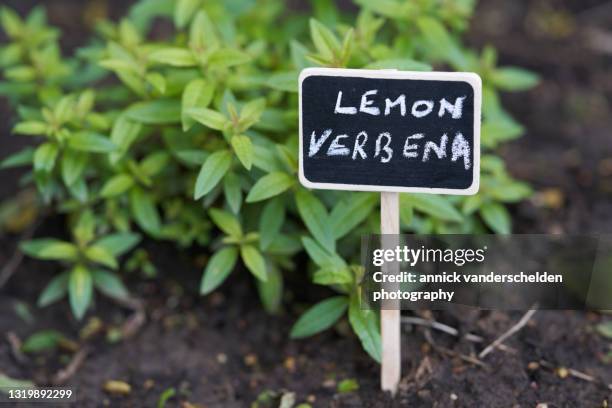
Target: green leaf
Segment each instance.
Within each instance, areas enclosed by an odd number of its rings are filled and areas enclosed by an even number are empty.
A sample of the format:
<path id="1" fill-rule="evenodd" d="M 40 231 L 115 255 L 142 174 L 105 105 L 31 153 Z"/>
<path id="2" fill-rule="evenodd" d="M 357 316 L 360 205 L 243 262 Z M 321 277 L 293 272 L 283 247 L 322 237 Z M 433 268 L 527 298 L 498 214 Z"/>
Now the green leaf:
<path id="1" fill-rule="evenodd" d="M 337 255 L 331 252 L 327 249 L 323 247 L 316 241 L 308 237 L 302 237 L 301 241 L 306 251 L 311 259 L 320 267 L 325 268 L 331 266 L 341 269 L 346 267 L 344 260 Z"/>
<path id="2" fill-rule="evenodd" d="M 332 229 L 335 239 L 339 239 L 351 231 L 361 223 L 371 214 L 378 203 L 378 199 L 377 195 L 364 193 L 355 193 L 350 195 L 347 199 L 339 201 L 332 210 L 330 217 L 332 224 Z"/>
<path id="3" fill-rule="evenodd" d="M 445 198 L 436 195 L 424 194 L 402 194 L 400 198 L 402 205 L 407 204 L 424 213 L 443 220 L 448 221 L 461 222 L 463 218 L 460 212 Z"/>
<path id="4" fill-rule="evenodd" d="M 356 391 L 359 389 L 359 385 L 356 379 L 346 379 L 337 384 L 337 391 L 340 393 L 348 393 Z"/>
<path id="5" fill-rule="evenodd" d="M 353 277 L 349 268 L 338 268 L 326 267 L 328 268 L 323 268 L 316 271 L 313 276 L 313 282 L 320 285 L 332 285 L 349 284 L 353 282 Z"/>
<path id="6" fill-rule="evenodd" d="M 76 199 L 81 203 L 85 203 L 88 198 L 88 188 L 85 180 L 81 178 L 71 185 L 67 187 L 71 196 Z"/>
<path id="7" fill-rule="evenodd" d="M 22 20 L 16 12 L 10 8 L 6 7 L 2 7 L 0 15 L 0 22 L 4 30 L 10 37 L 14 38 L 20 36 L 24 31 L 24 24 Z"/>
<path id="8" fill-rule="evenodd" d="M 178 67 L 189 67 L 196 66 L 197 62 L 190 50 L 179 48 L 163 48 L 152 52 L 148 57 L 150 61 L 173 66 Z"/>
<path id="9" fill-rule="evenodd" d="M 138 45 L 142 42 L 142 38 L 138 30 L 131 21 L 127 19 L 123 19 L 119 25 L 119 38 L 121 43 L 128 47 L 134 47 Z"/>
<path id="10" fill-rule="evenodd" d="M 383 0 L 374 2 L 367 0 L 354 0 L 354 2 L 364 9 L 381 15 L 389 18 L 396 19 L 400 18 L 403 19 L 406 17 L 405 8 L 404 6 L 410 6 L 412 2 L 403 2 L 396 0 Z"/>
<path id="11" fill-rule="evenodd" d="M 486 190 L 488 193 L 497 200 L 504 202 L 518 202 L 528 197 L 532 194 L 532 190 L 527 183 L 512 181 L 505 182 L 497 183 Z"/>
<path id="12" fill-rule="evenodd" d="M 79 217 L 76 224 L 73 229 L 73 234 L 78 245 L 80 247 L 87 245 L 95 236 L 96 224 L 96 220 L 94 215 L 91 210 L 87 209 L 88 210 L 83 211 Z"/>
<path id="13" fill-rule="evenodd" d="M 125 174 L 120 174 L 111 178 L 105 183 L 100 192 L 101 197 L 106 198 L 114 197 L 123 193 L 129 190 L 135 183 L 133 177 L 129 175 Z"/>
<path id="14" fill-rule="evenodd" d="M 52 279 L 41 293 L 38 299 L 37 303 L 39 307 L 45 307 L 57 301 L 65 296 L 67 292 L 68 288 L 68 284 L 69 272 L 63 272 Z"/>
<path id="15" fill-rule="evenodd" d="M 279 311 L 281 304 L 283 292 L 283 279 L 281 271 L 277 268 L 271 265 L 268 269 L 267 280 L 265 281 L 257 280 L 257 287 L 260 298 L 265 310 L 269 313 L 276 313 Z"/>
<path id="16" fill-rule="evenodd" d="M 13 134 L 30 135 L 45 135 L 47 132 L 48 126 L 45 122 L 35 121 L 28 121 L 26 122 L 21 122 L 16 125 L 13 129 Z"/>
<path id="17" fill-rule="evenodd" d="M 230 236 L 237 238 L 241 237 L 243 235 L 242 228 L 237 218 L 231 214 L 225 211 L 216 208 L 212 208 L 209 212 L 210 217 L 217 227 Z"/>
<path id="18" fill-rule="evenodd" d="M 95 245 L 106 249 L 111 254 L 116 257 L 118 257 L 128 252 L 132 249 L 139 243 L 141 238 L 139 234 L 128 232 L 118 233 L 105 236 L 97 241 Z"/>
<path id="19" fill-rule="evenodd" d="M 66 186 L 69 186 L 73 184 L 80 178 L 84 171 L 88 160 L 88 154 L 81 152 L 77 152 L 70 149 L 65 149 L 63 155 L 61 165 L 62 178 Z"/>
<path id="20" fill-rule="evenodd" d="M 314 237 L 323 247 L 328 248 L 333 251 L 335 250 L 335 241 L 331 226 L 331 222 L 326 209 L 322 203 L 309 191 L 300 189 L 295 196 L 299 214 L 309 230 Z"/>
<path id="21" fill-rule="evenodd" d="M 118 76 L 125 75 L 134 75 L 138 76 L 140 73 L 140 67 L 133 61 L 110 58 L 99 61 L 99 65 L 104 68 L 108 70 L 114 71 Z"/>
<path id="22" fill-rule="evenodd" d="M 154 100 L 156 101 L 140 102 L 132 105 L 127 109 L 125 113 L 128 118 L 140 123 L 152 125 L 167 124 L 176 124 L 181 122 L 181 102 L 176 100 L 166 99 Z"/>
<path id="23" fill-rule="evenodd" d="M 276 90 L 288 92 L 298 92 L 298 81 L 299 71 L 291 71 L 289 72 L 281 72 L 275 73 L 270 76 L 266 82 L 266 85 L 271 88 Z"/>
<path id="24" fill-rule="evenodd" d="M 269 201 L 263 209 L 261 216 L 259 225 L 260 235 L 260 246 L 262 250 L 267 249 L 277 237 L 284 222 L 285 218 L 285 203 L 280 197 Z"/>
<path id="25" fill-rule="evenodd" d="M 103 270 L 95 270 L 93 273 L 93 281 L 96 288 L 101 292 L 107 296 L 114 298 L 123 299 L 128 298 L 129 294 L 127 289 L 124 285 L 120 279 L 116 274 Z"/>
<path id="26" fill-rule="evenodd" d="M 232 161 L 232 156 L 230 152 L 226 150 L 222 150 L 213 153 L 208 157 L 202 166 L 197 178 L 194 193 L 194 199 L 198 200 L 199 199 L 210 192 L 219 182 L 229 169 Z"/>
<path id="27" fill-rule="evenodd" d="M 293 339 L 308 337 L 323 331 L 334 325 L 343 315 L 347 308 L 348 303 L 346 296 L 335 296 L 322 301 L 313 306 L 304 313 L 297 321 L 291 329 L 290 336 Z"/>
<path id="28" fill-rule="evenodd" d="M 64 337 L 61 333 L 55 330 L 43 330 L 35 333 L 28 337 L 24 342 L 20 350 L 27 353 L 35 353 L 55 349 L 59 343 Z"/>
<path id="29" fill-rule="evenodd" d="M 231 138 L 231 144 L 234 151 L 239 160 L 246 169 L 250 170 L 252 166 L 253 156 L 253 146 L 251 140 L 248 136 L 244 135 L 236 135 Z"/>
<path id="30" fill-rule="evenodd" d="M 46 173 L 50 173 L 53 169 L 55 165 L 56 160 L 58 153 L 58 148 L 56 144 L 52 143 L 45 143 L 36 148 L 34 155 L 34 169 L 37 171 L 41 171 Z"/>
<path id="31" fill-rule="evenodd" d="M 410 203 L 405 200 L 400 199 L 400 220 L 402 224 L 406 226 L 410 226 L 412 224 L 414 217 L 414 208 Z"/>
<path id="32" fill-rule="evenodd" d="M 509 234 L 511 231 L 511 219 L 508 212 L 504 206 L 498 203 L 490 202 L 492 203 L 487 203 L 481 206 L 479 212 L 486 224 L 495 232 L 499 234 Z"/>
<path id="33" fill-rule="evenodd" d="M 602 336 L 609 339 L 612 339 L 612 321 L 606 321 L 608 322 L 603 322 L 598 324 L 596 327 L 597 332 Z"/>
<path id="34" fill-rule="evenodd" d="M 22 242 L 19 249 L 29 256 L 40 259 L 47 260 L 76 260 L 78 256 L 78 250 L 76 246 L 71 243 L 51 238 L 46 238 Z"/>
<path id="35" fill-rule="evenodd" d="M 423 37 L 422 46 L 434 59 L 439 60 L 448 61 L 457 69 L 468 69 L 467 59 L 465 55 L 457 45 L 455 41 L 441 21 L 429 16 L 422 16 L 417 19 L 417 25 Z"/>
<path id="36" fill-rule="evenodd" d="M 291 40 L 290 43 L 291 59 L 294 67 L 299 71 L 305 68 L 313 66 L 307 58 L 308 48 L 299 42 L 295 40 Z"/>
<path id="37" fill-rule="evenodd" d="M 333 32 L 313 18 L 310 18 L 310 30 L 311 38 L 317 50 L 322 57 L 329 59 L 339 55 L 341 51 L 341 46 L 339 41 Z"/>
<path id="38" fill-rule="evenodd" d="M 250 101 L 249 103 L 245 104 L 240 113 L 239 123 L 240 123 L 242 129 L 245 130 L 249 128 L 255 124 L 259 121 L 264 111 L 266 106 L 266 102 L 264 98 L 260 98 Z"/>
<path id="39" fill-rule="evenodd" d="M 259 251 L 255 247 L 251 245 L 242 245 L 240 249 L 241 257 L 247 268 L 258 279 L 262 281 L 267 281 L 268 277 L 265 261 L 263 257 Z"/>
<path id="40" fill-rule="evenodd" d="M 53 111 L 53 115 L 55 119 L 59 124 L 68 122 L 74 118 L 75 101 L 73 95 L 63 97 L 56 103 Z"/>
<path id="41" fill-rule="evenodd" d="M 226 68 L 247 63 L 252 59 L 250 55 L 242 51 L 235 49 L 231 49 L 221 49 L 216 51 L 211 54 L 208 60 L 209 65 L 218 68 Z"/>
<path id="42" fill-rule="evenodd" d="M 229 206 L 234 214 L 238 214 L 242 203 L 242 198 L 241 181 L 239 176 L 232 172 L 228 172 L 224 179 L 223 187 L 226 201 Z"/>
<path id="43" fill-rule="evenodd" d="M 205 10 L 199 10 L 195 16 L 190 28 L 189 39 L 189 44 L 191 48 L 197 52 L 201 52 L 203 50 L 209 50 L 216 49 L 220 43 L 214 26 Z"/>
<path id="44" fill-rule="evenodd" d="M 142 172 L 148 177 L 154 177 L 165 169 L 170 159 L 170 155 L 165 151 L 161 150 L 152 153 L 146 156 L 140 163 L 139 167 Z"/>
<path id="45" fill-rule="evenodd" d="M 156 207 L 152 196 L 139 188 L 133 188 L 130 192 L 130 204 L 132 213 L 136 221 L 141 228 L 152 235 L 156 235 L 159 231 L 161 223 L 159 214 Z"/>
<path id="46" fill-rule="evenodd" d="M 187 131 L 192 127 L 195 122 L 189 113 L 189 110 L 195 108 L 206 108 L 212 100 L 214 93 L 214 83 L 203 80 L 198 78 L 193 80 L 186 86 L 182 95 L 181 112 L 182 127 L 183 131 Z"/>
<path id="47" fill-rule="evenodd" d="M 79 320 L 81 320 L 90 304 L 92 298 L 93 286 L 93 282 L 91 274 L 87 269 L 82 266 L 78 265 L 70 272 L 68 286 L 69 300 L 72 311 L 75 317 Z"/>
<path id="48" fill-rule="evenodd" d="M 507 91 L 523 91 L 532 88 L 538 84 L 540 78 L 535 73 L 516 67 L 503 67 L 495 70 L 492 75 L 491 78 L 492 83 L 498 88 Z"/>
<path id="49" fill-rule="evenodd" d="M 360 305 L 360 300 L 358 295 L 353 295 L 351 298 L 349 308 L 349 321 L 355 333 L 357 334 L 364 349 L 373 359 L 380 363 L 382 349 L 379 322 L 375 311 L 362 309 Z"/>
<path id="50" fill-rule="evenodd" d="M 193 108 L 186 111 L 193 119 L 207 127 L 217 130 L 224 130 L 226 126 L 230 124 L 230 121 L 221 113 L 210 109 L 204 108 Z"/>
<path id="51" fill-rule="evenodd" d="M 164 390 L 160 396 L 157 403 L 157 408 L 166 408 L 166 405 L 169 400 L 174 397 L 177 393 L 176 389 L 173 387 Z"/>
<path id="52" fill-rule="evenodd" d="M 480 195 L 474 195 L 466 198 L 462 205 L 462 210 L 463 214 L 469 215 L 474 213 L 480 206 L 482 203 L 482 196 Z"/>
<path id="53" fill-rule="evenodd" d="M 35 149 L 28 147 L 22 150 L 7 157 L 0 162 L 0 168 L 4 169 L 22 166 L 31 165 L 34 160 Z"/>
<path id="54" fill-rule="evenodd" d="M 380 60 L 373 62 L 369 64 L 364 67 L 366 69 L 393 69 L 411 71 L 432 71 L 432 66 L 426 63 L 414 60 L 407 58 L 398 58 L 396 59 L 390 59 Z"/>
<path id="55" fill-rule="evenodd" d="M 85 253 L 86 258 L 91 261 L 108 267 L 112 269 L 117 269 L 118 265 L 117 261 L 111 252 L 102 246 L 94 245 L 86 248 Z"/>
<path id="56" fill-rule="evenodd" d="M 201 4 L 201 0 L 178 0 L 176 5 L 174 17 L 174 22 L 178 29 L 182 29 L 188 24 L 198 8 Z"/>
<path id="57" fill-rule="evenodd" d="M 204 271 L 200 287 L 200 294 L 205 295 L 210 293 L 223 283 L 224 281 L 233 269 L 236 263 L 238 255 L 238 251 L 236 247 L 225 247 L 214 254 L 210 259 Z"/>
<path id="58" fill-rule="evenodd" d="M 160 94 L 165 94 L 167 87 L 167 85 L 166 80 L 162 74 L 155 72 L 153 72 L 146 75 L 146 81 Z"/>
<path id="59" fill-rule="evenodd" d="M 295 183 L 295 178 L 285 172 L 272 172 L 259 179 L 251 189 L 246 199 L 246 202 L 251 203 L 261 201 L 278 195 L 292 187 Z"/>
<path id="60" fill-rule="evenodd" d="M 83 131 L 71 135 L 68 140 L 68 146 L 76 150 L 99 153 L 110 153 L 117 149 L 117 146 L 105 136 L 93 132 Z"/>
<path id="61" fill-rule="evenodd" d="M 124 155 L 138 136 L 142 128 L 142 124 L 128 119 L 127 115 L 121 115 L 115 122 L 111 132 L 111 140 L 119 149 L 111 154 L 111 162 L 115 163 Z"/>
<path id="62" fill-rule="evenodd" d="M 494 117 L 494 119 L 489 119 L 484 121 L 482 127 L 483 144 L 492 147 L 496 146 L 500 142 L 513 140 L 521 136 L 524 132 L 524 128 L 519 124 L 510 118 L 500 117 Z"/>

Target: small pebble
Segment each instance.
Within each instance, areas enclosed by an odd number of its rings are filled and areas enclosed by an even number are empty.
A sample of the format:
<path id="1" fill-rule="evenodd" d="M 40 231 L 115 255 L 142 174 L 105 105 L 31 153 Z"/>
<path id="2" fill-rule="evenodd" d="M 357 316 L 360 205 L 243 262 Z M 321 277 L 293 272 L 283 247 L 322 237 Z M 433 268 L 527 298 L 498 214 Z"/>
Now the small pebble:
<path id="1" fill-rule="evenodd" d="M 216 357 L 218 363 L 221 364 L 226 364 L 228 359 L 226 354 L 224 353 L 218 353 Z"/>
<path id="2" fill-rule="evenodd" d="M 538 362 L 533 361 L 529 363 L 527 367 L 529 369 L 527 370 L 533 371 L 538 370 L 540 366 Z"/>
<path id="3" fill-rule="evenodd" d="M 296 368 L 296 361 L 294 357 L 288 356 L 284 361 L 284 366 L 286 370 L 292 373 L 295 372 Z"/>
<path id="4" fill-rule="evenodd" d="M 458 396 L 454 393 L 452 393 L 450 394 L 450 398 L 453 402 L 454 401 L 458 400 Z"/>
<path id="5" fill-rule="evenodd" d="M 538 403 L 536 406 L 536 408 L 548 408 L 548 404 L 546 403 Z"/>
<path id="6" fill-rule="evenodd" d="M 104 385 L 103 389 L 107 392 L 114 395 L 128 395 L 131 391 L 131 385 L 123 381 L 115 380 L 108 380 Z"/>
<path id="7" fill-rule="evenodd" d="M 155 381 L 152 379 L 146 379 L 143 384 L 143 388 L 146 390 L 152 389 L 155 385 Z"/>
<path id="8" fill-rule="evenodd" d="M 257 364 L 258 360 L 257 356 L 253 353 L 248 353 L 244 358 L 244 362 L 247 366 L 251 367 Z"/>
<path id="9" fill-rule="evenodd" d="M 567 368 L 563 367 L 561 367 L 557 369 L 557 375 L 561 378 L 566 378 L 569 376 L 569 372 Z"/>
<path id="10" fill-rule="evenodd" d="M 307 402 L 313 404 L 316 402 L 316 396 L 312 394 L 309 394 L 307 398 Z"/>
<path id="11" fill-rule="evenodd" d="M 322 385 L 323 385 L 324 389 L 325 388 L 335 389 L 336 387 L 336 381 L 333 379 L 328 379 L 324 381 Z"/>

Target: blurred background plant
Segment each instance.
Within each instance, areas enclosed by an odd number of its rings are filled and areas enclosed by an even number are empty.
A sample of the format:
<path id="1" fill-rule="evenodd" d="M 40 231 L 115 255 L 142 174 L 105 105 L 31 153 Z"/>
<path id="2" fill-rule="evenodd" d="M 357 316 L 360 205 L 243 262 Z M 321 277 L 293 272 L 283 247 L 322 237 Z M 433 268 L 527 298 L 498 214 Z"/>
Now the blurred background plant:
<path id="1" fill-rule="evenodd" d="M 156 273 L 143 248 L 130 253 L 142 238 L 171 241 L 183 249 L 194 246 L 211 255 L 203 272 L 200 291 L 204 296 L 219 287 L 240 262 L 254 277 L 263 306 L 273 314 L 282 307 L 284 275 L 308 273 L 313 283 L 330 287 L 339 294 L 312 306 L 296 323 L 290 335 L 295 338 L 307 337 L 333 326 L 348 310 L 348 321 L 371 357 L 379 359 L 380 345 L 377 314 L 360 308 L 357 286 L 363 269 L 359 265 L 360 235 L 379 231 L 378 194 L 306 190 L 297 183 L 297 79 L 300 69 L 311 66 L 414 70 L 438 69 L 477 72 L 483 79 L 483 109 L 481 191 L 474 196 L 401 195 L 402 231 L 417 233 L 510 233 L 512 221 L 505 204 L 517 202 L 532 194 L 529 185 L 512 179 L 495 150 L 500 144 L 519 137 L 524 129 L 501 107 L 498 91 L 523 91 L 537 84 L 537 76 L 518 67 L 498 67 L 495 49 L 471 50 L 460 42 L 474 7 L 474 0 L 356 1 L 358 13 L 340 11 L 331 0 L 313 0 L 313 13 L 299 12 L 273 0 L 204 1 L 200 0 L 140 0 L 120 22 L 98 21 L 89 44 L 67 57 L 60 52 L 58 31 L 47 24 L 44 10 L 38 6 L 27 17 L 2 7 L 1 24 L 8 40 L 0 50 L 0 93 L 9 99 L 16 112 L 13 134 L 36 138 L 35 144 L 1 161 L 2 168 L 28 166 L 20 182 L 24 191 L 1 208 L 3 227 L 15 231 L 29 227 L 42 211 L 65 215 L 71 239 L 41 238 L 21 243 L 22 251 L 33 257 L 60 262 L 65 268 L 40 295 L 39 304 L 44 306 L 68 296 L 74 316 L 81 319 L 92 303 L 94 288 L 115 299 L 129 296 L 117 270 L 141 269 L 147 277 Z M 152 35 L 154 24 L 161 20 L 174 23 L 163 39 Z M 308 266 L 297 261 L 304 250 L 310 258 Z"/>

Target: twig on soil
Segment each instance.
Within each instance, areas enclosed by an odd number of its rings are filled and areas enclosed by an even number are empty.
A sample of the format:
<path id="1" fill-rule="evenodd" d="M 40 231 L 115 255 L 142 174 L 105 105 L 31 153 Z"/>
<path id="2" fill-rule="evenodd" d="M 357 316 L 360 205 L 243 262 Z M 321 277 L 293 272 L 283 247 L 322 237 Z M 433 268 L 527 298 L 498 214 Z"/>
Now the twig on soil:
<path id="1" fill-rule="evenodd" d="M 78 351 L 73 357 L 69 363 L 65 368 L 58 371 L 52 380 L 53 385 L 62 385 L 66 383 L 71 377 L 75 375 L 80 368 L 84 362 L 86 358 L 89 353 L 89 348 L 85 346 Z"/>
<path id="2" fill-rule="evenodd" d="M 531 309 L 526 312 L 518 322 L 494 341 L 490 344 L 482 351 L 480 353 L 478 357 L 482 359 L 506 340 L 514 334 L 521 330 L 529 321 L 534 314 L 535 314 L 537 305 L 533 305 Z"/>
<path id="3" fill-rule="evenodd" d="M 20 265 L 24 257 L 24 254 L 17 246 L 8 262 L 4 265 L 0 271 L 0 288 L 1 290 L 11 277 L 16 271 Z M 38 227 L 40 222 L 36 220 L 20 237 L 18 242 L 31 239 Z"/>
<path id="4" fill-rule="evenodd" d="M 21 364 L 25 363 L 27 359 L 26 359 L 25 355 L 21 352 L 22 343 L 20 339 L 14 332 L 11 331 L 6 334 L 6 339 L 9 344 L 12 356 L 14 357 L 17 362 Z"/>
<path id="5" fill-rule="evenodd" d="M 434 329 L 458 338 L 460 334 L 459 330 L 451 326 L 432 320 L 411 316 L 409 317 L 402 317 L 402 322 L 408 324 L 417 325 Z M 462 336 L 468 341 L 475 343 L 482 343 L 486 340 L 482 337 L 471 333 L 468 333 Z M 516 350 L 503 344 L 499 344 L 495 347 L 505 352 L 516 353 Z"/>
<path id="6" fill-rule="evenodd" d="M 459 358 L 467 362 L 481 367 L 488 370 L 489 366 L 485 363 L 478 359 L 478 358 L 461 353 L 436 344 L 433 339 L 429 330 L 425 330 L 424 334 L 427 341 L 435 351 L 453 357 Z"/>
<path id="7" fill-rule="evenodd" d="M 432 320 L 416 317 L 402 317 L 401 322 L 407 324 L 418 325 L 431 328 L 448 334 L 455 337 L 459 337 L 459 330 L 451 326 Z M 464 335 L 466 340 L 477 343 L 483 342 L 485 340 L 481 337 L 470 333 Z"/>
<path id="8" fill-rule="evenodd" d="M 570 368 L 565 368 L 570 376 L 589 382 L 602 386 L 612 391 L 612 384 L 608 384 L 604 382 L 604 381 L 593 376 L 577 370 Z M 540 360 L 539 362 L 540 366 L 554 370 L 558 369 L 559 366 L 549 362 L 545 360 Z"/>
<path id="9" fill-rule="evenodd" d="M 134 298 L 113 298 L 113 300 L 122 306 L 132 310 L 134 313 L 123 323 L 121 331 L 124 338 L 129 338 L 136 334 L 146 321 L 146 315 L 144 306 L 142 301 Z"/>
<path id="10" fill-rule="evenodd" d="M 86 358 L 89 353 L 89 347 L 83 347 L 74 355 L 66 367 L 58 371 L 54 377 L 53 376 L 52 383 L 55 385 L 60 385 L 64 384 L 73 376 L 74 376 L 84 362 Z"/>

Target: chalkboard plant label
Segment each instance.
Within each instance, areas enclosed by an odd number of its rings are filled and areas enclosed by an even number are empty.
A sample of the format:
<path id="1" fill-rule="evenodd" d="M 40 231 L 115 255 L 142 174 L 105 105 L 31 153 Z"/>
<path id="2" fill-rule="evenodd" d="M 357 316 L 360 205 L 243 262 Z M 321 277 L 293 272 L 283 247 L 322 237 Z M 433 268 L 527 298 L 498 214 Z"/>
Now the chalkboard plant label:
<path id="1" fill-rule="evenodd" d="M 480 149 L 481 83 L 478 75 L 470 73 L 430 72 L 414 72 L 320 68 L 309 68 L 302 71 L 299 82 L 300 92 L 300 158 L 299 175 L 301 183 L 309 188 L 341 190 L 475 195 L 479 187 Z"/>

